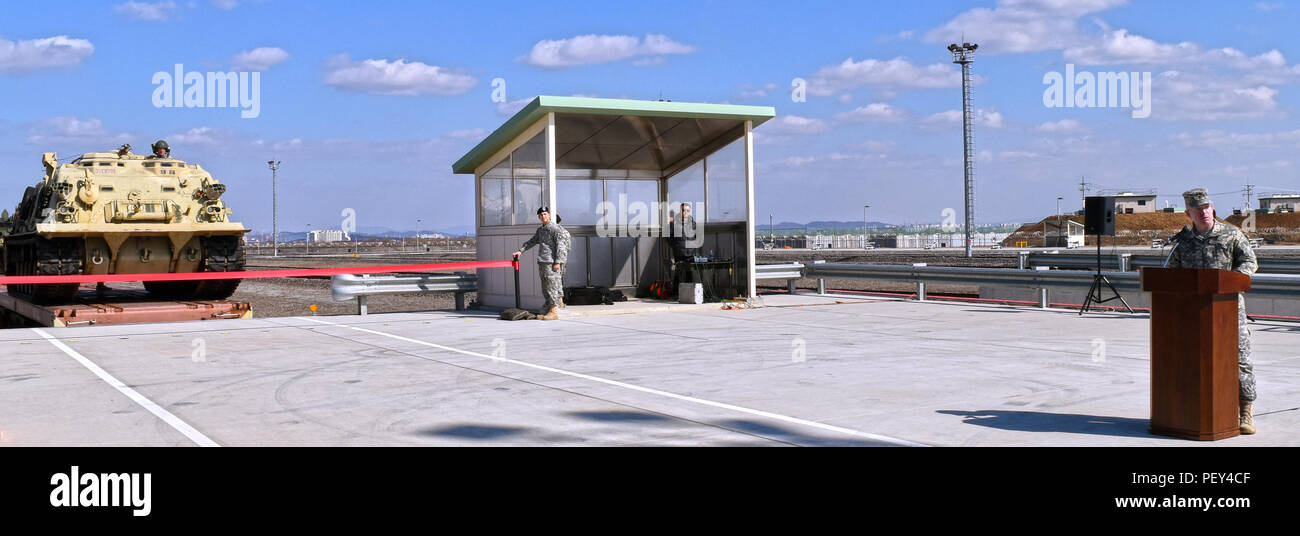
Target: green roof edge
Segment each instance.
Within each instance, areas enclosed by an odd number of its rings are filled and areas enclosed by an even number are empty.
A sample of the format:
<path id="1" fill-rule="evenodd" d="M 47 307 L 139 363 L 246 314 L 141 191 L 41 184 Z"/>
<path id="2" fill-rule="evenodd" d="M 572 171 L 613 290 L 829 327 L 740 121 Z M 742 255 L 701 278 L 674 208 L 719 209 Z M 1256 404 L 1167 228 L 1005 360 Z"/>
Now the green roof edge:
<path id="1" fill-rule="evenodd" d="M 578 97 L 538 96 L 530 102 L 453 164 L 453 174 L 473 174 L 476 168 L 530 126 L 550 112 L 610 115 L 631 115 L 665 117 L 686 117 L 751 120 L 755 127 L 775 116 L 775 107 L 739 105 Z"/>

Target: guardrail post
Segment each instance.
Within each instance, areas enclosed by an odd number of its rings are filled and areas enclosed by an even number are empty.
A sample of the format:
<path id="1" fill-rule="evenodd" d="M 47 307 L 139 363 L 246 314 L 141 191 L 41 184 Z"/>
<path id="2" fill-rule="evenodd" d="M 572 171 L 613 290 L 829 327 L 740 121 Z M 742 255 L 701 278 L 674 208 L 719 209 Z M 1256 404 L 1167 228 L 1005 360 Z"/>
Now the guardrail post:
<path id="1" fill-rule="evenodd" d="M 1132 253 L 1120 253 L 1118 256 L 1118 263 L 1119 271 L 1124 272 L 1130 271 L 1131 259 Z"/>
<path id="2" fill-rule="evenodd" d="M 465 301 L 464 303 L 465 292 L 459 290 L 455 292 L 455 309 L 458 311 L 465 309 Z M 462 277 L 468 274 L 463 271 L 458 271 L 454 274 Z"/>
<path id="3" fill-rule="evenodd" d="M 796 279 L 788 279 L 787 282 L 788 287 L 787 289 L 789 294 L 796 294 Z"/>
<path id="4" fill-rule="evenodd" d="M 515 305 L 515 309 L 522 309 L 521 302 L 519 260 L 517 259 L 512 261 L 514 273 L 514 283 Z"/>
<path id="5" fill-rule="evenodd" d="M 358 315 L 363 316 L 367 315 L 368 311 L 367 302 L 367 296 L 363 295 L 357 296 L 358 308 Z"/>
<path id="6" fill-rule="evenodd" d="M 1019 251 L 1018 254 L 1018 267 L 1023 270 L 1028 268 L 1028 259 L 1030 252 L 1026 251 Z"/>
<path id="7" fill-rule="evenodd" d="M 925 282 L 921 281 L 917 281 L 917 291 L 918 301 L 926 301 L 926 289 Z"/>
<path id="8" fill-rule="evenodd" d="M 826 293 L 825 279 L 819 278 L 817 281 L 817 293 L 820 295 L 825 295 Z"/>
<path id="9" fill-rule="evenodd" d="M 1039 307 L 1043 309 L 1049 308 L 1049 289 L 1045 287 L 1041 288 L 1040 287 Z"/>

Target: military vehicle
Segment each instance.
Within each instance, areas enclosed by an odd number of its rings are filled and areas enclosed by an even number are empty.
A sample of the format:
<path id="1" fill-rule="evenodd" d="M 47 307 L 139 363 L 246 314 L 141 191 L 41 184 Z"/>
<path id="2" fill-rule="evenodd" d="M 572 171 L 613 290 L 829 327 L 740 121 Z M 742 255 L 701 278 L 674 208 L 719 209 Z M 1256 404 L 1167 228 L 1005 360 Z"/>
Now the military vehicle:
<path id="1" fill-rule="evenodd" d="M 162 156 L 133 155 L 128 144 L 114 152 L 89 152 L 61 165 L 53 152 L 42 156 L 45 175 L 40 183 L 27 188 L 14 214 L 0 225 L 5 275 L 131 274 L 242 271 L 245 265 L 242 237 L 249 230 L 227 219 L 232 212 L 220 199 L 226 189 L 198 165 L 171 158 L 169 150 Z M 225 299 L 238 287 L 240 279 L 225 280 L 144 282 L 147 291 L 164 299 Z M 8 285 L 9 294 L 41 304 L 70 300 L 76 294 L 78 284 Z"/>

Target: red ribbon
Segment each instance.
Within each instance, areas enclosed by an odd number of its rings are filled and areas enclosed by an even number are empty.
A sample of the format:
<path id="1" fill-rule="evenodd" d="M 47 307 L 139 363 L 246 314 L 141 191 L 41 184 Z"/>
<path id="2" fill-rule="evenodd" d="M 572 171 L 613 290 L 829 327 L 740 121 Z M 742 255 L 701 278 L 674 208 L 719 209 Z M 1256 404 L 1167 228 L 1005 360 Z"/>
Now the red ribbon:
<path id="1" fill-rule="evenodd" d="M 256 279 L 294 277 L 329 276 L 333 275 L 462 270 L 488 268 L 518 267 L 515 261 L 503 260 L 429 264 L 394 265 L 342 268 L 266 270 L 262 271 L 200 272 L 180 273 L 122 274 L 39 276 L 0 276 L 0 284 L 7 285 L 31 284 L 84 283 L 151 281 L 182 281 L 236 279 Z"/>

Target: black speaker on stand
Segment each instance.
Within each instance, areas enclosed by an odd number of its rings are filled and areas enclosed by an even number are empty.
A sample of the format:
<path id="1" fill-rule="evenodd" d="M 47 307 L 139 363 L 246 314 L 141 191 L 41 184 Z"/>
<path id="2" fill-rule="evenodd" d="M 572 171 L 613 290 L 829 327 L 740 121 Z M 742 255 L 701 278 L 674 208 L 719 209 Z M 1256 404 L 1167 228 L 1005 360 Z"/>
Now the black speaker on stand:
<path id="1" fill-rule="evenodd" d="M 1095 235 L 1096 245 L 1096 272 L 1092 284 L 1079 312 L 1080 316 L 1094 305 L 1118 299 L 1130 313 L 1134 312 L 1107 278 L 1101 272 L 1101 236 L 1115 236 L 1115 201 L 1113 197 L 1091 196 L 1085 198 L 1085 234 Z M 1114 296 L 1107 298 L 1103 298 L 1102 289 L 1103 283 Z"/>

